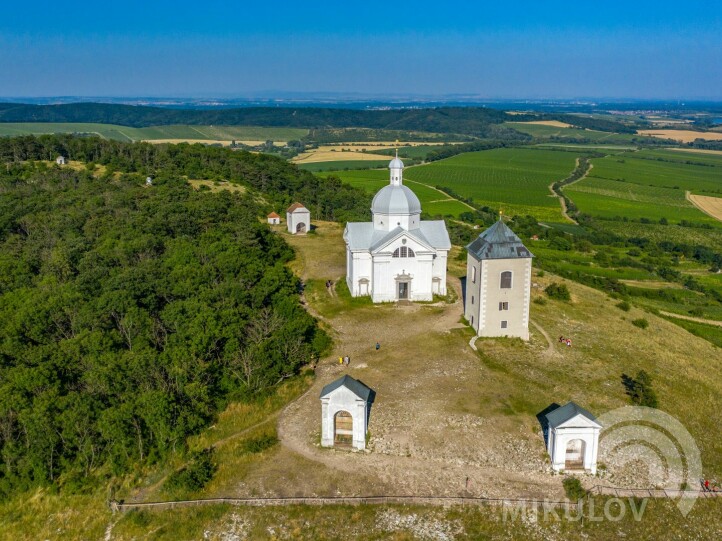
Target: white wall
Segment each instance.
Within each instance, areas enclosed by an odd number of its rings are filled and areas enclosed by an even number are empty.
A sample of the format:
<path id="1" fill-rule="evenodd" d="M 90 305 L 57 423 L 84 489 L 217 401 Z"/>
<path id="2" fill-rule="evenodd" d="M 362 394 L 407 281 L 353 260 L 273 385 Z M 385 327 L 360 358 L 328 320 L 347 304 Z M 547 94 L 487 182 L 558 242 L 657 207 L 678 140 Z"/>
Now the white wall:
<path id="1" fill-rule="evenodd" d="M 353 393 L 345 387 L 339 387 L 328 396 L 321 399 L 322 409 L 321 421 L 322 423 L 322 439 L 321 444 L 325 447 L 332 447 L 334 444 L 334 416 L 340 411 L 346 411 L 351 414 L 353 421 L 353 447 L 360 450 L 365 449 L 366 445 L 367 421 L 367 402 L 359 398 Z"/>
<path id="2" fill-rule="evenodd" d="M 287 213 L 287 226 L 288 232 L 292 234 L 296 234 L 296 228 L 299 223 L 304 223 L 306 227 L 306 232 L 310 231 L 311 221 L 310 215 L 310 211 L 302 209 L 298 209 L 291 213 Z"/>
<path id="3" fill-rule="evenodd" d="M 571 428 L 559 427 L 558 429 L 550 428 L 548 436 L 548 450 L 552 463 L 552 468 L 556 471 L 561 471 L 565 469 L 567 443 L 572 440 L 579 439 L 585 442 L 584 459 L 584 469 L 588 471 L 592 474 L 596 474 L 598 452 L 599 428 L 591 427 L 579 427 Z"/>

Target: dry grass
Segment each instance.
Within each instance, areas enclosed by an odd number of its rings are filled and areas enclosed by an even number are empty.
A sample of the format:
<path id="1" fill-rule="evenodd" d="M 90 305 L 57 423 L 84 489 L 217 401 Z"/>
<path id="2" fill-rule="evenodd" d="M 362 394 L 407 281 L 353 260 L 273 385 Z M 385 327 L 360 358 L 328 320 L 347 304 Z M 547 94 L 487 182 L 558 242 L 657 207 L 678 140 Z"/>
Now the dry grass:
<path id="1" fill-rule="evenodd" d="M 175 144 L 184 143 L 193 144 L 198 143 L 206 145 L 219 144 L 225 147 L 231 146 L 233 140 L 191 139 L 193 138 L 179 138 L 177 139 L 151 139 L 142 141 L 154 144 Z M 256 140 L 238 140 L 237 138 L 236 143 L 251 146 L 256 146 L 264 144 L 266 141 Z M 274 145 L 282 146 L 287 143 L 284 141 L 274 141 Z"/>
<path id="2" fill-rule="evenodd" d="M 336 149 L 334 148 L 323 150 L 319 146 L 319 149 L 315 149 L 298 155 L 291 160 L 294 163 L 313 163 L 335 161 L 355 160 L 364 161 L 369 161 L 390 160 L 391 158 L 385 155 L 362 152 L 360 147 L 359 149 L 351 148 L 344 151 L 340 148 Z"/>
<path id="3" fill-rule="evenodd" d="M 640 288 L 655 289 L 671 288 L 674 289 L 682 289 L 685 287 L 681 284 L 672 282 L 661 281 L 647 280 L 641 280 L 621 279 L 618 281 L 626 285 Z"/>
<path id="4" fill-rule="evenodd" d="M 686 143 L 688 142 L 692 142 L 696 139 L 714 140 L 722 140 L 722 133 L 712 132 L 700 132 L 688 130 L 664 129 L 656 129 L 652 130 L 638 130 L 637 133 L 641 135 L 675 140 Z"/>
<path id="5" fill-rule="evenodd" d="M 194 179 L 188 179 L 188 183 L 197 190 L 202 186 L 206 186 L 214 193 L 222 191 L 229 191 L 235 193 L 245 193 L 247 189 L 243 186 L 225 181 L 217 181 Z"/>
<path id="6" fill-rule="evenodd" d="M 703 212 L 716 219 L 722 221 L 722 198 L 689 194 L 687 199 Z"/>
<path id="7" fill-rule="evenodd" d="M 572 127 L 572 125 L 568 123 L 563 122 L 554 120 L 550 120 L 548 121 L 536 121 L 520 122 L 520 124 L 542 125 L 546 126 L 559 127 L 563 128 Z"/>

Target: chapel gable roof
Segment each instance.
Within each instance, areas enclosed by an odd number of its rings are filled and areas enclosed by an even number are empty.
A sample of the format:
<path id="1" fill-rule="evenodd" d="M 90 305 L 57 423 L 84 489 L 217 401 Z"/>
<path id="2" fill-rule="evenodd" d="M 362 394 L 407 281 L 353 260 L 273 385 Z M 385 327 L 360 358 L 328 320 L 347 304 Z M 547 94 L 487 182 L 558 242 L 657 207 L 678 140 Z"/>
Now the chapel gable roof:
<path id="1" fill-rule="evenodd" d="M 524 245 L 519 237 L 500 219 L 494 224 L 479 235 L 476 239 L 466 246 L 468 253 L 472 254 L 477 260 L 496 259 L 509 259 L 528 258 L 535 257 L 531 253 Z"/>
<path id="2" fill-rule="evenodd" d="M 267 218 L 280 218 L 280 216 L 275 212 L 271 212 L 271 213 L 267 215 Z"/>
<path id="3" fill-rule="evenodd" d="M 324 386 L 319 397 L 323 398 L 329 395 L 336 390 L 342 387 L 345 387 L 362 400 L 369 401 L 373 391 L 364 384 L 348 375 L 344 375 L 344 376 Z"/>
<path id="4" fill-rule="evenodd" d="M 601 425 L 596 421 L 596 417 L 587 410 L 573 402 L 569 402 L 565 405 L 557 408 L 546 414 L 547 421 L 550 428 L 556 428 L 566 424 L 573 419 L 578 416 L 584 417 L 588 422 L 579 426 L 589 426 L 589 424 L 594 425 L 601 428 Z"/>
<path id="5" fill-rule="evenodd" d="M 300 203 L 298 202 L 294 202 L 287 210 L 288 213 L 292 213 L 300 209 L 306 211 L 307 209 Z"/>

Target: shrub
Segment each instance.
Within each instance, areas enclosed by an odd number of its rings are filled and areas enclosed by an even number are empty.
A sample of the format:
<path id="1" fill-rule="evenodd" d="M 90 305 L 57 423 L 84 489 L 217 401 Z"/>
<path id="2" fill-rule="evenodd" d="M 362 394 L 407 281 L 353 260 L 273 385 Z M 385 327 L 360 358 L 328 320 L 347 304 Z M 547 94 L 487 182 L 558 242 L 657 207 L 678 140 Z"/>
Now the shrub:
<path id="1" fill-rule="evenodd" d="M 627 312 L 631 309 L 631 305 L 626 301 L 622 301 L 614 305 L 618 308 L 626 312 Z"/>
<path id="2" fill-rule="evenodd" d="M 550 298 L 558 300 L 567 301 L 571 300 L 571 296 L 566 284 L 561 284 L 554 282 L 545 288 L 545 292 Z"/>
<path id="3" fill-rule="evenodd" d="M 632 321 L 632 324 L 639 328 L 644 329 L 648 328 L 649 324 L 649 322 L 644 318 L 639 318 Z"/>
<path id="4" fill-rule="evenodd" d="M 275 445 L 278 441 L 277 437 L 273 435 L 263 435 L 263 436 L 245 441 L 243 444 L 243 448 L 244 452 L 249 453 L 259 453 Z"/>
<path id="5" fill-rule="evenodd" d="M 187 466 L 171 474 L 165 483 L 164 487 L 168 492 L 188 491 L 192 492 L 200 490 L 211 480 L 217 469 L 217 465 L 213 460 L 213 449 L 209 448 L 192 454 L 190 462 Z"/>
<path id="6" fill-rule="evenodd" d="M 542 306 L 547 304 L 547 300 L 545 298 L 541 297 L 538 297 L 533 300 L 534 304 L 535 303 Z"/>
<path id="7" fill-rule="evenodd" d="M 544 277 L 545 275 L 545 274 L 544 270 L 540 270 L 537 272 L 537 276 L 540 277 Z"/>
<path id="8" fill-rule="evenodd" d="M 658 405 L 656 394 L 652 388 L 652 378 L 646 371 L 640 370 L 634 378 L 622 373 L 622 382 L 626 390 L 626 392 L 633 404 L 641 406 L 656 408 Z"/>
<path id="9" fill-rule="evenodd" d="M 576 477 L 565 477 L 563 481 L 563 485 L 567 498 L 572 501 L 575 502 L 583 498 L 587 494 L 581 483 Z"/>

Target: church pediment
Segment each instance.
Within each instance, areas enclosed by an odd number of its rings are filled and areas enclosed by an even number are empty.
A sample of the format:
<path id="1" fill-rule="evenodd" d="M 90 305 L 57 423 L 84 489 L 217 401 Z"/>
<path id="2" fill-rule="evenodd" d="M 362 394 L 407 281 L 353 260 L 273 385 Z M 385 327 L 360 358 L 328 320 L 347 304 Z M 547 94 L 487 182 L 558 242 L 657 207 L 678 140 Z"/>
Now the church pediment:
<path id="1" fill-rule="evenodd" d="M 433 247 L 408 231 L 398 228 L 390 233 L 386 237 L 382 239 L 374 246 L 372 246 L 371 252 L 374 254 L 382 252 L 391 252 L 398 247 L 405 246 L 416 251 L 422 251 L 435 252 Z"/>

